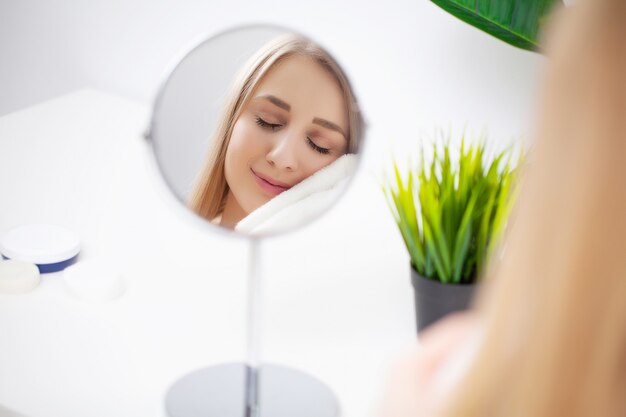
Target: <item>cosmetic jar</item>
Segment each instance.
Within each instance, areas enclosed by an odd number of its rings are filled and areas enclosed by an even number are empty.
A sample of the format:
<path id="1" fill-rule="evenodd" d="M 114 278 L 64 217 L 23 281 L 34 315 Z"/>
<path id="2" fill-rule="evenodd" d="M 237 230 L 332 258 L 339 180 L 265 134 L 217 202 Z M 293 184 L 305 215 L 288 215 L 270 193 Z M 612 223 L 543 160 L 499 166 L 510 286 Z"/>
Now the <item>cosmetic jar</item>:
<path id="1" fill-rule="evenodd" d="M 7 294 L 19 294 L 31 291 L 39 285 L 40 281 L 40 273 L 36 265 L 22 261 L 12 260 L 7 260 L 3 261 L 0 261 L 0 293 Z"/>
<path id="2" fill-rule="evenodd" d="M 41 273 L 57 272 L 76 262 L 81 248 L 80 238 L 77 234 L 66 228 L 57 225 L 43 224 L 30 224 L 17 227 L 6 232 L 0 239 L 0 253 L 4 259 L 15 260 L 35 264 Z"/>

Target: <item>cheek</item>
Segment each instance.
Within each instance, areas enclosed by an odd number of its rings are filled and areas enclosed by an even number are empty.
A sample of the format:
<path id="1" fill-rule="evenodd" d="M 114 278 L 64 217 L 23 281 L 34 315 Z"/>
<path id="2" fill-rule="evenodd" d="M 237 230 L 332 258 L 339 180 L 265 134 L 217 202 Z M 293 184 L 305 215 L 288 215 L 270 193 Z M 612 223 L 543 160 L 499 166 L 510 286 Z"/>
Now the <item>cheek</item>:
<path id="1" fill-rule="evenodd" d="M 257 131 L 256 126 L 240 119 L 235 123 L 227 149 L 225 159 L 224 173 L 229 187 L 242 209 L 248 213 L 252 211 L 265 202 L 260 196 L 252 179 L 250 169 L 258 158 L 264 156 L 262 147 L 263 139 Z"/>
<path id="2" fill-rule="evenodd" d="M 260 152 L 260 141 L 258 136 L 258 132 L 255 131 L 255 127 L 250 125 L 250 123 L 244 120 L 240 119 L 234 125 L 227 151 L 227 161 L 229 157 L 237 164 L 246 165 L 257 157 Z"/>
<path id="3" fill-rule="evenodd" d="M 314 174 L 321 169 L 327 166 L 336 160 L 339 156 L 328 157 L 324 156 L 320 156 L 314 153 L 309 149 L 304 149 L 304 155 L 301 159 L 301 174 L 302 178 L 299 180 L 303 180 Z"/>
<path id="4" fill-rule="evenodd" d="M 233 128 L 230 140 L 227 149 L 225 159 L 225 168 L 224 166 L 226 181 L 231 189 L 237 189 L 237 185 L 241 178 L 242 165 L 245 164 L 246 156 L 245 135 L 240 122 L 237 122 Z"/>
<path id="5" fill-rule="evenodd" d="M 226 159 L 226 166 L 232 171 L 239 170 L 246 166 L 254 153 L 252 146 L 254 141 L 251 139 L 252 133 L 250 128 L 245 122 L 240 119 L 235 124 L 231 136 L 227 150 Z"/>

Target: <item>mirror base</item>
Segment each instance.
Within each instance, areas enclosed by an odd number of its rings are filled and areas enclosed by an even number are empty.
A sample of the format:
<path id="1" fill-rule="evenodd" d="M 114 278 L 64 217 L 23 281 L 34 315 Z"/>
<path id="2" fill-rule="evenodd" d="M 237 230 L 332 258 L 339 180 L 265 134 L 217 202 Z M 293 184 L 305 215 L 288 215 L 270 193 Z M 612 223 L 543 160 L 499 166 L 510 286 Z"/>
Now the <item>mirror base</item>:
<path id="1" fill-rule="evenodd" d="M 212 366 L 195 371 L 179 379 L 167 392 L 165 402 L 168 417 L 245 417 L 245 390 L 246 364 L 236 363 Z M 322 382 L 303 372 L 286 367 L 274 365 L 262 365 L 259 369 L 259 417 L 337 417 L 339 413 L 338 402 L 332 391 Z"/>

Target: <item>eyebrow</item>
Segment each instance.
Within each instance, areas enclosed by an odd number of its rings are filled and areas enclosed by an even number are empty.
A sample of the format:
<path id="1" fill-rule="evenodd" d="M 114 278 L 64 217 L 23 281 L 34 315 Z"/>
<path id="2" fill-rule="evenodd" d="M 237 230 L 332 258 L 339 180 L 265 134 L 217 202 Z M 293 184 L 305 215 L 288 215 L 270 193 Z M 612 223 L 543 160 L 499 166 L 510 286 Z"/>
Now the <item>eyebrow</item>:
<path id="1" fill-rule="evenodd" d="M 312 123 L 337 132 L 341 133 L 345 138 L 347 137 L 344 131 L 336 124 L 327 120 L 320 118 L 315 117 L 312 121 Z M 256 98 L 260 99 L 264 99 L 269 101 L 275 105 L 289 112 L 291 108 L 289 104 L 277 97 L 270 94 L 261 96 Z"/>
<path id="2" fill-rule="evenodd" d="M 313 124 L 317 124 L 328 129 L 333 130 L 338 132 L 344 136 L 345 139 L 346 135 L 340 127 L 336 124 L 324 119 L 318 118 L 314 118 L 312 122 Z"/>
<path id="3" fill-rule="evenodd" d="M 291 108 L 289 104 L 282 100 L 272 95 L 264 95 L 257 98 L 261 99 L 265 99 L 269 101 L 279 107 L 289 112 Z"/>

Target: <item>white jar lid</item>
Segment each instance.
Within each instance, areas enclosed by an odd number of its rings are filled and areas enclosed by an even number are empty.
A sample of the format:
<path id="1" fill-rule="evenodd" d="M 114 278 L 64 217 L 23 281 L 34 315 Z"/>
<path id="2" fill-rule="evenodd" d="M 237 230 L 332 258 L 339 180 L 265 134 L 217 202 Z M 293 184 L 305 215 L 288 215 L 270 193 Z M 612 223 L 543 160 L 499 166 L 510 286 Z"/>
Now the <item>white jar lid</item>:
<path id="1" fill-rule="evenodd" d="M 57 225 L 43 224 L 31 224 L 14 228 L 3 235 L 0 239 L 0 252 L 5 258 L 23 261 L 39 265 L 44 264 L 54 264 L 66 261 L 77 256 L 80 251 L 80 239 L 77 234 L 66 228 Z"/>
<path id="2" fill-rule="evenodd" d="M 119 297 L 124 293 L 126 286 L 122 275 L 118 269 L 105 260 L 95 258 L 80 261 L 73 265 L 68 267 L 63 271 L 64 281 L 69 292 L 78 299 L 89 301 L 110 301 Z"/>
<path id="3" fill-rule="evenodd" d="M 37 287 L 40 282 L 40 274 L 37 266 L 31 263 L 13 260 L 8 260 L 4 261 L 0 261 L 0 293 L 11 294 L 16 294 L 28 292 Z"/>

